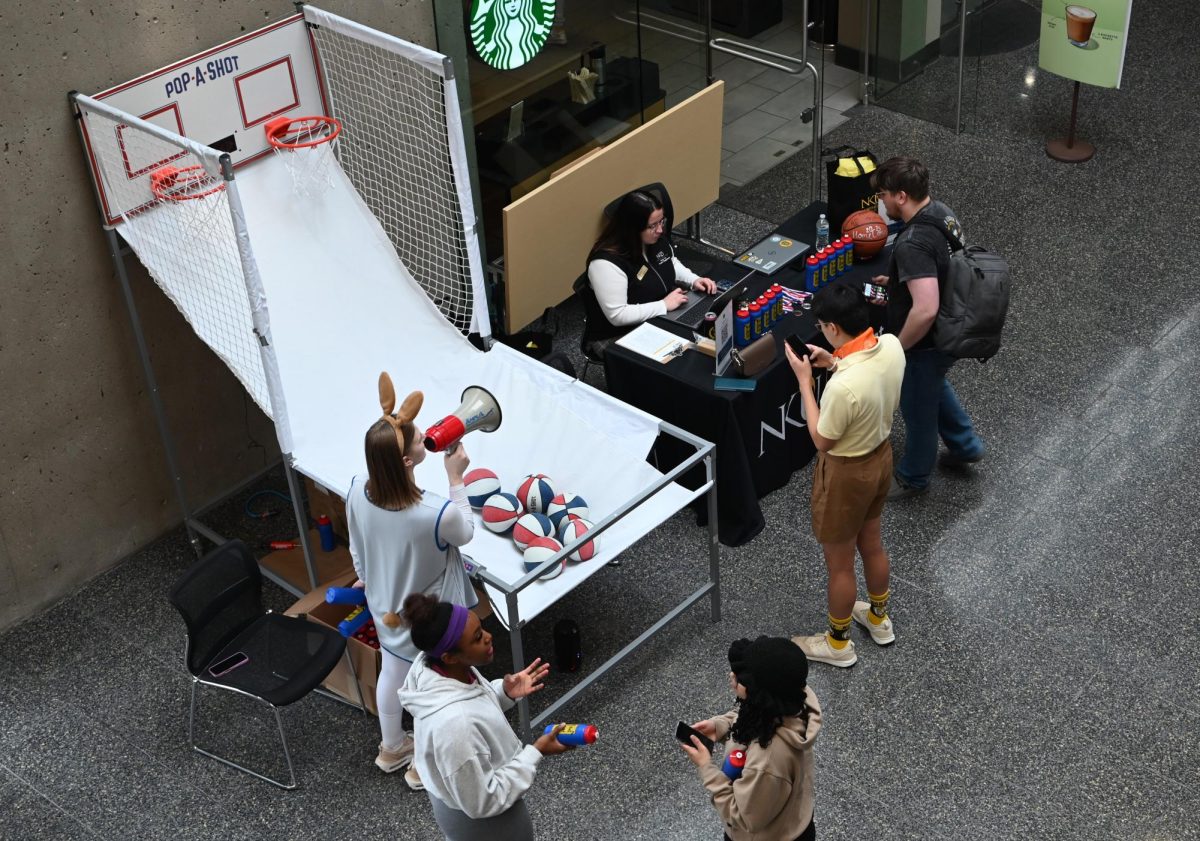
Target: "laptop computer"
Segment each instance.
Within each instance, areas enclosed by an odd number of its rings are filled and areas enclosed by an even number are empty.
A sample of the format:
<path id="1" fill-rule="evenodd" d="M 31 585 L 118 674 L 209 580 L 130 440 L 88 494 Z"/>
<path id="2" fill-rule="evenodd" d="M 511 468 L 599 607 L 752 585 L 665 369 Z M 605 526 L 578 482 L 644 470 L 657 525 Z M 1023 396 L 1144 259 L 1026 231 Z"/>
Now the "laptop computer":
<path id="1" fill-rule="evenodd" d="M 663 318 L 695 330 L 704 322 L 705 316 L 709 311 L 717 312 L 727 302 L 736 298 L 744 292 L 747 280 L 753 273 L 749 273 L 716 295 L 712 295 L 689 291 L 687 302 L 675 310 L 667 313 Z"/>
<path id="2" fill-rule="evenodd" d="M 762 274 L 770 275 L 810 250 L 809 244 L 775 234 L 771 234 L 736 258 L 735 262 Z"/>

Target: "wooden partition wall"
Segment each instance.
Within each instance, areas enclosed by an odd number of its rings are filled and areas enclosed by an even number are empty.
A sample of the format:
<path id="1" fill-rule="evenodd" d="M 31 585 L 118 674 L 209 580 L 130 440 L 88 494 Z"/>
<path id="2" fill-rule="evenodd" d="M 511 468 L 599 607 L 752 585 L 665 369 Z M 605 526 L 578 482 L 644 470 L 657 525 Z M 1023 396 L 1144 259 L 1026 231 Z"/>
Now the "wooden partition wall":
<path id="1" fill-rule="evenodd" d="M 663 182 L 670 194 L 678 223 L 713 203 L 718 198 L 724 85 L 720 80 L 622 137 L 555 174 L 551 180 L 507 206 L 503 212 L 507 330 L 511 333 L 531 323 L 548 307 L 560 303 L 572 294 L 572 283 L 586 268 L 585 261 L 602 225 L 602 209 L 615 198 L 646 183 Z"/>

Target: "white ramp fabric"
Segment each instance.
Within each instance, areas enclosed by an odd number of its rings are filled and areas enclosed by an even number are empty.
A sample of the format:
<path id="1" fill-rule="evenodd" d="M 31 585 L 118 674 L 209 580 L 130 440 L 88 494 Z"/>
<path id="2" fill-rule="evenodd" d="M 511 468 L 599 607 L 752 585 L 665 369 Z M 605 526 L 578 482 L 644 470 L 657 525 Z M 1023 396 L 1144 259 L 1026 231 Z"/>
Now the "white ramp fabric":
<path id="1" fill-rule="evenodd" d="M 376 380 L 381 369 L 390 372 L 400 396 L 415 388 L 427 395 L 418 424 L 423 428 L 455 409 L 466 386 L 480 384 L 496 395 L 505 417 L 497 433 L 475 433 L 464 442 L 475 466 L 493 469 L 511 491 L 525 474 L 539 472 L 587 498 L 597 521 L 618 508 L 662 476 L 644 461 L 658 430 L 657 420 L 505 346 L 481 353 L 444 319 L 398 259 L 385 232 L 339 168 L 334 168 L 332 189 L 298 209 L 290 193 L 288 173 L 278 160 L 269 157 L 242 170 L 236 179 L 270 312 L 271 329 L 290 421 L 297 469 L 344 496 L 352 476 L 365 469 L 362 437 L 380 415 Z M 603 534 L 600 561 L 573 565 L 559 578 L 534 583 L 519 594 L 521 617 L 531 619 L 685 504 L 694 494 L 671 484 Z M 524 577 L 522 559 L 511 540 L 479 528 L 466 552 L 501 580 L 511 583 Z M 431 455 L 417 473 L 423 486 L 444 493 L 445 477 L 440 456 Z"/>

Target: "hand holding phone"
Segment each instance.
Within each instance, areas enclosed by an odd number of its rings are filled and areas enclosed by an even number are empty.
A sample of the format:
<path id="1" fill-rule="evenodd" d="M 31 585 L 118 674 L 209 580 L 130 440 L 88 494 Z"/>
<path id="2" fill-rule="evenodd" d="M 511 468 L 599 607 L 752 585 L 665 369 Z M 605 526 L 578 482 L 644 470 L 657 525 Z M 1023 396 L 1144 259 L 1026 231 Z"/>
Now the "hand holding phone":
<path id="1" fill-rule="evenodd" d="M 807 345 L 796 334 L 788 335 L 785 340 L 787 344 L 798 357 L 805 358 L 810 356 L 810 351 Z"/>
<path id="2" fill-rule="evenodd" d="M 679 720 L 675 735 L 676 739 L 685 745 L 694 746 L 691 740 L 692 736 L 696 736 L 710 753 L 714 750 L 715 743 L 713 740 L 694 728 Z"/>

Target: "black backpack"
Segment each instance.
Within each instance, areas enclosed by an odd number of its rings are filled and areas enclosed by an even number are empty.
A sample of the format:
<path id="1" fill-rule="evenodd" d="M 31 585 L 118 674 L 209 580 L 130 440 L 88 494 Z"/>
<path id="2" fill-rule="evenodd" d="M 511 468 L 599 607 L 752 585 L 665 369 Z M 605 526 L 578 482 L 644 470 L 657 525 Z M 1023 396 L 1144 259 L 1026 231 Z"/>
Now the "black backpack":
<path id="1" fill-rule="evenodd" d="M 979 246 L 967 246 L 944 225 L 918 217 L 915 221 L 934 227 L 944 235 L 951 249 L 948 271 L 939 288 L 939 310 L 934 327 L 934 339 L 937 349 L 954 358 L 973 358 L 983 362 L 995 355 L 1001 347 L 1001 334 L 1009 304 L 1011 281 L 1007 261 L 1000 255 Z"/>

